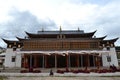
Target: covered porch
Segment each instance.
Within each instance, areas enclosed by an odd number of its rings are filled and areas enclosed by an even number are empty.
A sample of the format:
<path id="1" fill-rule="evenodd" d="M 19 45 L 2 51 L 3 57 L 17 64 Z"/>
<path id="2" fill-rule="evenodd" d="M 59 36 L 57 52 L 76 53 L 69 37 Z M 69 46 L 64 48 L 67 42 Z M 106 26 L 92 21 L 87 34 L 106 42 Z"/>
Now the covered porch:
<path id="1" fill-rule="evenodd" d="M 102 67 L 102 57 L 101 55 L 105 53 L 109 53 L 109 51 L 99 51 L 95 50 L 97 51 L 23 51 L 17 52 L 19 55 L 19 52 L 22 56 L 21 67 L 24 68 L 35 68 L 33 69 L 38 68 L 88 68 L 93 67 L 97 68 Z"/>

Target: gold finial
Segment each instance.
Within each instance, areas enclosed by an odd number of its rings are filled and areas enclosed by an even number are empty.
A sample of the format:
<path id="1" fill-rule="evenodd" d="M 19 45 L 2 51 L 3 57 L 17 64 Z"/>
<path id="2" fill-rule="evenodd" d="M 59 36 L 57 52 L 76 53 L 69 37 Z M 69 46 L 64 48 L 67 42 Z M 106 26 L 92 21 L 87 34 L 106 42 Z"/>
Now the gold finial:
<path id="1" fill-rule="evenodd" d="M 78 31 L 80 31 L 79 27 L 78 26 Z"/>
<path id="2" fill-rule="evenodd" d="M 42 26 L 42 32 L 44 32 L 44 28 Z"/>
<path id="3" fill-rule="evenodd" d="M 60 33 L 62 30 L 61 25 L 60 27 Z"/>

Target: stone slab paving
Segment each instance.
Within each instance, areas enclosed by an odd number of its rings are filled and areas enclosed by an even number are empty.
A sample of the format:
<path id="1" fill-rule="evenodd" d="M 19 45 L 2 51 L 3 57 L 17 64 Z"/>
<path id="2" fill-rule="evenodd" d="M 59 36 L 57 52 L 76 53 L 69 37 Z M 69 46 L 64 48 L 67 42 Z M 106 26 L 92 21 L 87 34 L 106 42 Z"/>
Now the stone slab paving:
<path id="1" fill-rule="evenodd" d="M 58 73 L 54 73 L 54 77 L 80 77 L 81 76 L 82 77 L 84 76 L 89 77 L 87 76 L 95 77 L 93 76 L 98 77 L 104 76 L 102 77 L 106 76 L 106 77 L 110 76 L 108 77 L 115 76 L 120 76 L 120 72 L 116 72 L 114 73 L 77 73 L 79 74 L 71 73 L 66 73 L 62 74 Z M 49 77 L 49 73 L 0 73 L 0 76 L 4 76 L 15 77 Z"/>
<path id="2" fill-rule="evenodd" d="M 8 77 L 7 79 L 3 79 L 6 80 L 120 80 L 120 77 Z"/>
<path id="3" fill-rule="evenodd" d="M 77 73 L 79 74 L 71 73 L 66 73 L 62 74 L 54 73 L 54 75 L 53 76 L 49 76 L 49 73 L 0 73 L 0 76 L 4 76 L 8 77 L 3 80 L 120 80 L 120 72 L 115 72 L 117 73 L 100 73 L 102 74 L 98 73 Z"/>

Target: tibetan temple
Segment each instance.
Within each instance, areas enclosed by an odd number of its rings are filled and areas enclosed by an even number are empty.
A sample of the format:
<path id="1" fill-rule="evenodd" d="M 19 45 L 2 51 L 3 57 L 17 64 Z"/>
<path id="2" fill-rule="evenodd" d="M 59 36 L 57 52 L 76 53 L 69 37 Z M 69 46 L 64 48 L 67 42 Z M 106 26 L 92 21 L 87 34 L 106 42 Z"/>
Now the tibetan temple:
<path id="1" fill-rule="evenodd" d="M 118 38 L 107 40 L 104 38 L 107 36 L 99 37 L 94 37 L 94 35 L 96 31 L 87 33 L 82 30 L 69 30 L 51 31 L 47 31 L 41 30 L 43 31 L 39 31 L 36 33 L 24 32 L 28 35 L 25 38 L 15 37 L 19 40 L 15 41 L 3 39 L 7 46 L 5 61 L 5 67 L 10 67 L 10 68 L 14 67 L 25 68 L 64 68 L 73 68 L 92 67 L 108 67 L 111 65 L 119 66 L 118 65 L 118 63 L 114 44 Z"/>

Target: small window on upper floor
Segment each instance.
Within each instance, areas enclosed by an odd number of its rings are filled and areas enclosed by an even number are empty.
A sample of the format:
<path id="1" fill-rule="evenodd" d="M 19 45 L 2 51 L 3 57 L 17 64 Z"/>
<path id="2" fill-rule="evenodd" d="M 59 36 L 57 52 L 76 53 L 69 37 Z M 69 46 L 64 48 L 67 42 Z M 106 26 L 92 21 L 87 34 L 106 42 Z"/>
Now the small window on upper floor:
<path id="1" fill-rule="evenodd" d="M 13 47 L 13 51 L 16 51 L 16 47 Z"/>
<path id="2" fill-rule="evenodd" d="M 110 49 L 110 47 L 107 47 L 108 52 Z"/>
<path id="3" fill-rule="evenodd" d="M 12 62 L 15 62 L 16 58 L 15 56 L 12 56 L 12 60 L 11 58 Z"/>
<path id="4" fill-rule="evenodd" d="M 111 62 L 111 56 L 107 56 L 107 61 L 110 62 Z"/>

